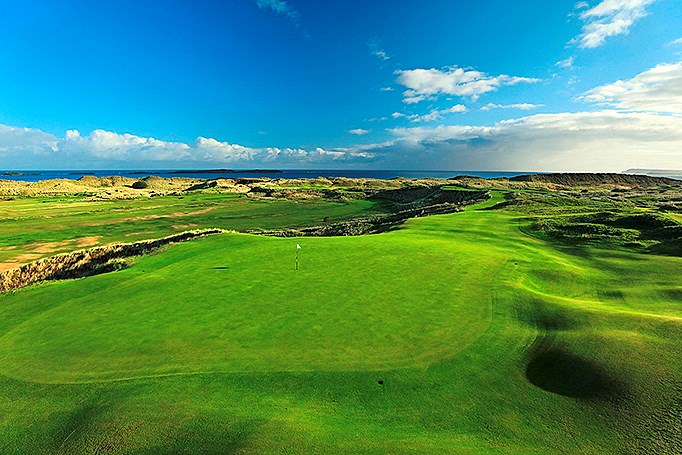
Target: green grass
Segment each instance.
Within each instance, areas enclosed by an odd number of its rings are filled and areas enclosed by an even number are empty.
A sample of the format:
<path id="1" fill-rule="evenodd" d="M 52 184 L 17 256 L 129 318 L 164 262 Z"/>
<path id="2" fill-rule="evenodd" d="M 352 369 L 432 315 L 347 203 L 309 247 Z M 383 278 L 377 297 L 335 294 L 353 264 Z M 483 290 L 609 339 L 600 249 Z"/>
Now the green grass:
<path id="1" fill-rule="evenodd" d="M 365 237 L 276 239 L 230 233 L 176 246 L 141 259 L 124 271 L 77 280 L 43 284 L 0 296 L 0 452 L 5 453 L 527 453 L 678 453 L 682 448 L 680 399 L 682 392 L 682 289 L 679 282 L 680 258 L 601 250 L 592 246 L 569 250 L 523 234 L 518 228 L 528 224 L 520 214 L 489 209 L 504 200 L 499 192 L 491 200 L 461 213 L 414 219 L 390 233 Z M 295 243 L 302 244 L 300 271 L 293 270 Z"/>
<path id="2" fill-rule="evenodd" d="M 192 229 L 219 228 L 230 230 L 267 229 L 320 224 L 325 217 L 331 221 L 348 219 L 374 210 L 375 204 L 367 201 L 355 200 L 344 203 L 331 202 L 319 199 L 303 201 L 277 200 L 258 200 L 239 195 L 228 195 L 195 193 L 182 196 L 172 196 L 104 201 L 95 201 L 80 197 L 21 198 L 13 200 L 0 201 L 0 263 L 11 260 L 22 254 L 33 254 L 37 257 L 78 249 L 78 241 L 84 237 L 95 237 L 98 244 L 117 242 L 130 242 L 157 237 L 161 237 Z M 41 251 L 39 246 L 47 242 L 65 242 L 60 245 L 52 245 L 49 251 Z"/>

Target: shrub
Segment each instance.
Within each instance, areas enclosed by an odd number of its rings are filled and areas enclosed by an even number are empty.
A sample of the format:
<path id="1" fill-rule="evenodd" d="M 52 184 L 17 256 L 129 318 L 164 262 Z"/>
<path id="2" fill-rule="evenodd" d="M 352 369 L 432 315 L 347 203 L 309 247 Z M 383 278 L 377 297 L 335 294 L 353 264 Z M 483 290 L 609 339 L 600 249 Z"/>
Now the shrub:
<path id="1" fill-rule="evenodd" d="M 132 184 L 132 188 L 137 189 L 145 189 L 148 187 L 148 183 L 147 182 L 143 180 L 138 180 L 140 181 L 137 181 Z"/>

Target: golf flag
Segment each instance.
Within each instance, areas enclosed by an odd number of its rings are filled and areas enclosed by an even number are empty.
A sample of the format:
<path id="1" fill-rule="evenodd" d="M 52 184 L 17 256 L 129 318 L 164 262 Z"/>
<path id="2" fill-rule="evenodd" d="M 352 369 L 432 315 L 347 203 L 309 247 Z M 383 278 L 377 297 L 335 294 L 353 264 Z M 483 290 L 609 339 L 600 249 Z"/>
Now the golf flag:
<path id="1" fill-rule="evenodd" d="M 296 248 L 297 250 L 303 248 L 298 244 L 297 243 Z"/>

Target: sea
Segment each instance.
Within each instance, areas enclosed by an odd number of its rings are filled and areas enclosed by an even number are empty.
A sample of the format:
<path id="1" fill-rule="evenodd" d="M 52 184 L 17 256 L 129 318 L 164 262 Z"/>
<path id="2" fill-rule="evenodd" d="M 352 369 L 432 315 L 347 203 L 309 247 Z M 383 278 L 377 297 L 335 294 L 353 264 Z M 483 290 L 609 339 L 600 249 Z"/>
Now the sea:
<path id="1" fill-rule="evenodd" d="M 86 171 L 66 170 L 46 170 L 0 171 L 0 179 L 22 181 L 36 181 L 58 179 L 70 179 L 75 180 L 85 176 L 103 177 L 108 176 L 119 176 L 135 178 L 143 178 L 147 176 L 154 176 L 170 178 L 175 177 L 183 177 L 205 179 L 228 178 L 252 178 L 293 179 L 323 177 L 339 177 L 358 178 L 389 179 L 400 177 L 407 178 L 440 178 L 445 179 L 464 175 L 485 178 L 496 178 L 511 177 L 534 173 L 530 172 L 505 172 L 442 170 L 341 170 L 307 169 L 259 170 L 152 170 L 137 169 L 139 170 L 90 170 Z"/>

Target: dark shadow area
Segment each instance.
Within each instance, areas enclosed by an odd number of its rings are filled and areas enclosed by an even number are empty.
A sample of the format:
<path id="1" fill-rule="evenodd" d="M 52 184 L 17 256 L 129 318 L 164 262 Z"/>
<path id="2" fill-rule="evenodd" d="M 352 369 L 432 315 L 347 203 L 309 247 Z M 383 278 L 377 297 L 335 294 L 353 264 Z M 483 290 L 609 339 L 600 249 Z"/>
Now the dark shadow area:
<path id="1" fill-rule="evenodd" d="M 228 266 L 220 266 L 216 267 L 213 267 L 212 270 L 228 270 L 231 268 Z"/>
<path id="2" fill-rule="evenodd" d="M 510 201 L 502 201 L 490 207 L 478 208 L 475 210 L 480 211 L 493 211 L 503 209 L 508 207 L 512 204 L 511 203 Z"/>
<path id="3" fill-rule="evenodd" d="M 53 435 L 52 441 L 53 453 L 70 453 L 69 447 L 73 445 L 82 435 L 87 433 L 88 428 L 96 417 L 106 410 L 106 407 L 98 404 L 94 401 L 90 401 L 83 404 L 74 411 L 65 414 L 62 424 L 57 427 Z"/>
<path id="4" fill-rule="evenodd" d="M 627 391 L 624 385 L 611 377 L 596 363 L 561 350 L 551 349 L 538 351 L 531 359 L 526 368 L 527 379 L 536 386 L 549 392 L 572 398 L 587 399 L 594 399 L 610 401 L 620 401 L 625 398 Z"/>
<path id="5" fill-rule="evenodd" d="M 682 302 L 682 288 L 678 289 L 672 288 L 670 289 L 666 289 L 662 292 L 668 299 Z"/>
<path id="6" fill-rule="evenodd" d="M 562 313 L 560 309 L 554 308 L 541 299 L 529 299 L 524 307 L 519 307 L 517 315 L 518 320 L 532 328 L 538 329 L 545 337 L 552 335 L 550 338 L 555 338 L 552 332 L 559 331 L 568 331 L 577 329 L 587 325 L 585 321 L 574 318 Z"/>

